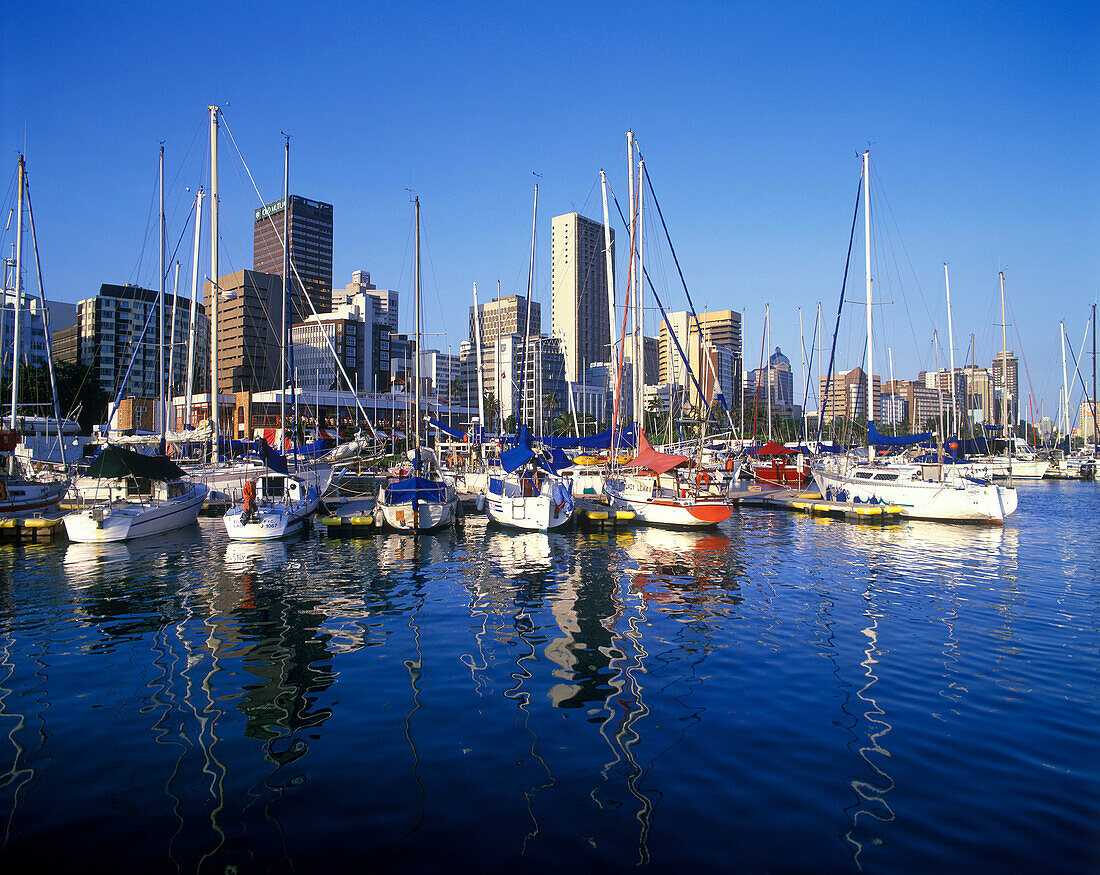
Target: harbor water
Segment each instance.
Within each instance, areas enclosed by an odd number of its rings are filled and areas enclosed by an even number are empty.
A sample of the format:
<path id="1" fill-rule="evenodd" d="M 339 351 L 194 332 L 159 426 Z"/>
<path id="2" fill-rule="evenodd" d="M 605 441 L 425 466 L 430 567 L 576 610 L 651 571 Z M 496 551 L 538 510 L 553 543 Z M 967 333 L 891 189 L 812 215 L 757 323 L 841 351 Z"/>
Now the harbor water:
<path id="1" fill-rule="evenodd" d="M 1100 485 L 1076 482 L 1020 483 L 1020 511 L 999 527 L 909 522 L 875 526 L 748 508 L 707 534 L 649 529 L 516 534 L 487 528 L 483 517 L 469 516 L 457 531 L 417 538 L 393 535 L 256 544 L 230 543 L 216 518 L 173 535 L 118 545 L 0 544 L 0 865 L 6 870 L 237 872 L 394 871 L 1100 871 Z"/>

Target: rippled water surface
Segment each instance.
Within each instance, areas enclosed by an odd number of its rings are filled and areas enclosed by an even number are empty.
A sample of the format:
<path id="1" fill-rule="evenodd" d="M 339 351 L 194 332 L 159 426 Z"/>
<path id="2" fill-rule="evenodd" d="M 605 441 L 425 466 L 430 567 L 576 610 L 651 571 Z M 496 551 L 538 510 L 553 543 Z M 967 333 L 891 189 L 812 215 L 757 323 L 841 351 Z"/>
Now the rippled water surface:
<path id="1" fill-rule="evenodd" d="M 1100 485 L 1078 483 L 1022 484 L 1020 510 L 1002 529 L 913 522 L 880 528 L 749 509 L 708 535 L 647 529 L 548 535 L 496 532 L 472 516 L 458 532 L 416 540 L 395 536 L 254 545 L 228 543 L 219 520 L 206 520 L 179 535 L 111 547 L 0 544 L 0 866 L 125 871 L 468 871 L 782 870 L 911 871 L 1100 871 Z"/>

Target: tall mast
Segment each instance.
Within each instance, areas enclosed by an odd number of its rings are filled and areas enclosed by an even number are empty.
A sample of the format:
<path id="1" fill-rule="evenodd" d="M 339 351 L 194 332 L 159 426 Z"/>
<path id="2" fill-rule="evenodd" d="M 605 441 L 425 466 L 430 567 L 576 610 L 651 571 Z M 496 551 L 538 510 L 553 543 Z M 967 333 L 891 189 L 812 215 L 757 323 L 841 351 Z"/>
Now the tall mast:
<path id="1" fill-rule="evenodd" d="M 494 367 L 495 395 L 497 408 L 494 426 L 498 435 L 501 431 L 503 404 L 500 379 L 502 375 L 501 368 L 502 364 L 501 347 L 501 325 L 502 321 L 500 307 L 500 281 L 498 278 L 497 282 L 496 311 L 496 331 L 494 361 Z"/>
<path id="2" fill-rule="evenodd" d="M 418 196 L 414 196 L 415 208 L 415 249 L 414 282 L 415 336 L 414 363 L 414 378 L 415 382 L 414 397 L 414 444 L 415 450 L 414 469 L 415 473 L 419 473 L 420 427 L 420 357 L 421 315 L 420 310 L 421 282 L 420 233 L 420 208 Z"/>
<path id="3" fill-rule="evenodd" d="M 628 164 L 628 201 L 630 213 L 630 241 L 627 306 L 631 311 L 631 321 L 633 321 L 638 284 L 637 269 L 637 230 L 638 208 L 635 184 L 634 139 L 633 130 L 626 132 Z M 632 341 L 631 348 L 631 360 L 635 360 L 636 352 Z M 624 312 L 624 326 L 628 323 Z M 633 361 L 633 369 L 636 369 L 636 361 Z M 632 414 L 635 409 L 632 398 Z M 625 347 L 625 336 L 623 342 Z M 633 391 L 633 380 L 631 384 Z"/>
<path id="4" fill-rule="evenodd" d="M 159 185 L 159 220 L 158 224 L 159 244 L 159 309 L 158 316 L 158 403 L 160 423 L 160 435 L 163 443 L 166 430 L 167 413 L 165 383 L 166 374 L 165 369 L 164 341 L 165 321 L 165 236 L 164 187 L 164 148 L 163 143 L 159 149 L 158 173 Z"/>
<path id="5" fill-rule="evenodd" d="M 954 430 L 957 437 L 959 430 L 957 422 L 958 416 L 958 409 L 956 395 L 952 318 L 948 265 L 944 263 L 949 339 L 949 358 L 951 373 L 950 379 L 951 387 L 952 416 L 955 420 Z"/>
<path id="6" fill-rule="evenodd" d="M 1096 302 L 1092 306 L 1092 354 L 1093 362 L 1092 385 L 1093 390 L 1092 413 L 1092 423 L 1094 442 L 1094 457 L 1097 457 L 1098 437 L 1097 410 L 1097 389 L 1096 366 Z"/>
<path id="7" fill-rule="evenodd" d="M 870 431 L 874 421 L 873 396 L 873 356 L 872 321 L 872 285 L 871 268 L 869 182 L 869 149 L 863 153 L 864 194 L 864 206 L 866 301 L 867 370 L 867 410 L 868 432 L 868 460 L 874 459 L 874 448 L 870 439 Z"/>
<path id="8" fill-rule="evenodd" d="M 289 288 L 289 240 L 288 236 L 289 196 L 289 135 L 284 134 L 284 184 L 283 207 L 283 250 L 282 273 L 283 277 L 282 290 L 282 321 L 280 347 L 279 424 L 282 435 L 282 446 L 280 450 L 285 452 L 286 438 L 285 400 L 286 378 L 286 355 L 288 324 L 287 326 L 287 315 Z"/>
<path id="9" fill-rule="evenodd" d="M 1059 418 L 1059 427 L 1063 429 L 1063 433 L 1068 439 L 1070 423 L 1068 405 L 1068 393 L 1067 372 L 1065 352 L 1065 334 L 1064 321 L 1060 322 L 1062 368 L 1063 376 L 1062 395 L 1060 407 L 1061 415 Z"/>
<path id="10" fill-rule="evenodd" d="M 14 323 L 12 365 L 12 381 L 10 427 L 14 431 L 17 426 L 17 409 L 19 374 L 20 341 L 21 341 L 20 319 L 22 288 L 21 275 L 22 271 L 23 209 L 25 182 L 25 172 L 24 157 L 21 153 L 18 157 L 18 182 L 14 294 Z"/>
<path id="11" fill-rule="evenodd" d="M 1002 317 L 1002 379 L 1003 385 L 1002 402 L 1002 418 L 1005 443 L 1006 458 L 1008 466 L 1008 485 L 1012 486 L 1012 452 L 1009 442 L 1008 420 L 1009 412 L 1009 384 L 1007 372 L 1007 333 L 1005 313 L 1004 286 L 1004 274 L 1001 270 L 999 273 Z"/>
<path id="12" fill-rule="evenodd" d="M 894 377 L 893 361 L 892 356 L 892 347 L 888 347 L 888 356 L 890 376 L 890 391 L 892 396 L 896 399 L 896 385 Z M 897 432 L 897 428 L 896 407 L 895 411 L 891 418 L 893 422 L 893 433 L 896 438 Z"/>
<path id="13" fill-rule="evenodd" d="M 202 204 L 204 192 L 201 186 L 196 193 L 195 217 L 196 215 L 193 248 L 190 311 L 189 316 L 188 349 L 186 370 L 185 403 L 185 428 L 191 423 L 195 341 L 197 321 L 197 301 L 199 277 L 200 238 L 201 226 Z"/>
<path id="14" fill-rule="evenodd" d="M 613 363 L 615 359 L 614 353 L 615 327 L 615 297 L 613 255 L 611 245 L 611 238 L 607 194 L 607 183 L 605 171 L 600 170 L 604 229 L 604 243 L 609 319 L 609 331 L 608 362 Z M 612 448 L 614 445 L 615 421 L 611 422 Z M 583 398 L 583 409 L 587 409 L 587 398 Z"/>
<path id="15" fill-rule="evenodd" d="M 209 105 L 210 117 L 211 191 L 210 198 L 211 220 L 211 305 L 210 312 L 211 334 L 210 352 L 211 412 L 211 421 L 213 432 L 213 447 L 212 462 L 216 465 L 219 459 L 218 350 L 218 307 L 220 291 L 219 286 L 219 236 L 218 219 L 219 205 L 218 182 L 218 106 Z"/>
<path id="16" fill-rule="evenodd" d="M 517 420 L 517 424 L 524 420 L 526 409 L 526 386 L 527 364 L 531 359 L 530 352 L 532 299 L 533 295 L 533 278 L 536 238 L 536 227 L 538 192 L 538 185 L 536 181 L 534 191 L 534 201 L 532 217 L 531 244 L 527 290 L 527 309 L 526 322 L 524 330 L 523 363 L 521 379 L 520 400 L 520 416 Z M 532 398 L 532 427 L 534 425 L 535 404 Z M 533 377 L 532 382 L 533 392 L 535 382 Z"/>
<path id="17" fill-rule="evenodd" d="M 773 408 L 772 407 L 772 368 L 771 361 L 772 355 L 770 352 L 765 365 L 765 384 L 767 395 L 768 442 L 772 441 Z M 771 348 L 770 304 L 766 302 L 765 329 L 768 339 L 768 348 Z M 700 351 L 702 354 L 702 338 L 700 335 Z"/>
<path id="18" fill-rule="evenodd" d="M 633 371 L 634 401 L 634 419 L 637 424 L 636 428 L 641 428 L 644 422 L 643 414 L 644 410 L 643 394 L 644 378 L 644 334 L 643 330 L 644 314 L 643 304 L 644 286 L 644 262 L 643 258 L 644 236 L 643 210 L 644 204 L 644 159 L 639 158 L 637 183 L 638 213 L 637 238 L 638 246 L 638 264 L 634 297 L 635 359 Z"/>
<path id="19" fill-rule="evenodd" d="M 172 406 L 172 377 L 176 366 L 175 352 L 176 346 L 174 338 L 174 330 L 177 318 L 179 295 L 178 285 L 180 269 L 180 263 L 177 259 L 174 266 L 173 303 L 169 319 L 169 338 L 167 368 L 166 372 L 167 376 L 164 411 L 166 423 L 169 410 Z"/>
<path id="20" fill-rule="evenodd" d="M 473 285 L 474 313 L 475 343 L 477 375 L 479 426 L 484 430 L 485 422 L 483 391 L 483 380 L 482 345 L 480 317 L 477 293 L 477 286 L 476 281 Z M 482 443 L 479 438 L 479 445 Z"/>
<path id="21" fill-rule="evenodd" d="M 808 381 L 808 375 L 806 367 L 806 359 L 804 338 L 803 323 L 801 309 L 799 306 L 798 312 L 800 335 L 801 373 L 804 379 L 804 383 Z M 801 433 L 802 442 L 805 442 L 805 436 L 806 432 L 805 423 L 805 402 L 803 405 L 802 428 Z"/>

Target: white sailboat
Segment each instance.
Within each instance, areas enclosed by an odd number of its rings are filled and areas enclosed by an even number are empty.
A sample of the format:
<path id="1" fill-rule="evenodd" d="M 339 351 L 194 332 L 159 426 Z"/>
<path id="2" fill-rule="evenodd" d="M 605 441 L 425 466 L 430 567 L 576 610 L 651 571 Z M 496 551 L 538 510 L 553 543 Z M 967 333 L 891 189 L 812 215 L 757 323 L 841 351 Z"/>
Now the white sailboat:
<path id="1" fill-rule="evenodd" d="M 420 445 L 421 423 L 420 390 L 420 358 L 421 320 L 420 215 L 419 198 L 414 197 L 415 223 L 414 296 L 416 346 L 414 357 L 415 386 L 413 419 L 414 425 L 414 447 L 408 453 L 411 464 L 410 474 L 381 487 L 378 494 L 376 520 L 379 525 L 401 532 L 424 533 L 452 525 L 457 521 L 459 506 L 455 486 L 445 481 L 435 454 Z"/>
<path id="2" fill-rule="evenodd" d="M 224 515 L 223 520 L 229 539 L 236 541 L 253 541 L 276 540 L 300 533 L 307 527 L 311 516 L 315 513 L 320 503 L 320 493 L 316 485 L 305 483 L 302 478 L 282 473 L 273 473 L 245 483 L 242 502 Z"/>
<path id="3" fill-rule="evenodd" d="M 869 150 L 863 153 L 867 345 L 867 401 L 869 440 L 866 459 L 850 456 L 820 458 L 813 467 L 813 476 L 823 497 L 828 500 L 884 504 L 900 507 L 902 514 L 909 517 L 950 521 L 966 521 L 1001 522 L 1017 508 L 1018 497 L 1014 488 L 954 475 L 950 471 L 951 466 L 876 461 L 874 445 L 869 441 L 874 432 L 873 382 L 872 299 L 869 199 Z"/>
<path id="4" fill-rule="evenodd" d="M 124 495 L 109 488 L 106 500 L 93 499 L 92 503 L 64 516 L 63 523 L 69 539 L 78 542 L 105 542 L 129 540 L 169 532 L 195 523 L 209 489 L 204 484 L 191 482 L 180 467 L 164 456 L 149 456 L 108 443 L 93 461 L 86 474 L 87 481 L 105 484 L 124 484 Z"/>

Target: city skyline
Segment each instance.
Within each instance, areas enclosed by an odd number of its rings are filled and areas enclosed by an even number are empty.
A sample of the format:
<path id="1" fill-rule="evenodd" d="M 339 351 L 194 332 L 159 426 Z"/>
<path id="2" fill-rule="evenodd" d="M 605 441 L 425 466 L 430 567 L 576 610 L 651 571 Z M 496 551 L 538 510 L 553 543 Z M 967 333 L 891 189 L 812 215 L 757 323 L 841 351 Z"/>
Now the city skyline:
<path id="1" fill-rule="evenodd" d="M 599 170 L 604 168 L 625 211 L 625 131 L 635 130 L 697 309 L 743 311 L 744 369 L 758 368 L 765 302 L 773 315 L 768 350 L 780 345 L 791 359 L 797 401 L 802 394 L 797 308 L 809 343 L 818 301 L 831 337 L 859 173 L 857 154 L 870 143 L 878 222 L 896 238 L 877 266 L 875 372 L 885 378 L 888 346 L 898 379 L 937 369 L 931 333 L 941 336 L 939 368 L 947 365 L 943 262 L 950 263 L 957 368 L 972 361 L 988 367 L 1001 347 L 997 270 L 1004 269 L 1009 299 L 1007 347 L 1021 357 L 1021 414 L 1031 391 L 1053 419 L 1061 384 L 1060 319 L 1078 356 L 1088 308 L 1096 300 L 1099 181 L 1093 162 L 1097 140 L 1097 11 L 1084 7 L 927 5 L 918 10 L 836 11 L 810 6 L 691 5 L 674 17 L 650 6 L 633 18 L 572 7 L 555 12 L 433 9 L 421 18 L 372 9 L 347 16 L 319 9 L 294 35 L 287 65 L 253 65 L 228 36 L 247 31 L 258 44 L 277 44 L 294 8 L 274 3 L 260 18 L 244 7 L 218 10 L 221 34 L 206 45 L 160 44 L 159 35 L 196 26 L 204 9 L 144 11 L 91 4 L 75 9 L 48 5 L 12 11 L 12 52 L 5 67 L 2 138 L 13 176 L 16 152 L 26 150 L 48 298 L 70 302 L 91 296 L 102 283 L 156 285 L 154 179 L 158 141 L 166 140 L 170 250 L 202 174 L 206 105 L 222 104 L 226 123 L 222 151 L 222 275 L 252 267 L 252 211 L 282 197 L 283 130 L 291 134 L 290 191 L 334 206 L 333 284 L 339 288 L 361 267 L 407 299 L 400 330 L 411 330 L 411 187 L 424 204 L 426 345 L 458 353 L 475 280 L 483 299 L 526 293 L 532 172 L 541 174 L 534 300 L 550 306 L 550 217 L 574 211 L 600 221 Z M 862 365 L 862 237 L 857 229 L 834 372 Z M 674 264 L 649 202 L 645 260 L 667 310 L 687 307 Z M 655 59 L 631 77 L 632 44 L 654 45 Z M 95 50 L 114 40 L 133 46 L 107 69 Z M 617 295 L 623 299 L 624 234 L 618 221 Z M 373 57 L 369 72 L 344 64 L 357 50 Z M 528 31 L 548 33 L 547 48 L 530 50 Z M 645 333 L 655 337 L 661 314 L 648 311 Z M 261 191 L 252 193 L 237 148 Z M 1088 343 L 1081 364 L 1091 389 Z"/>

